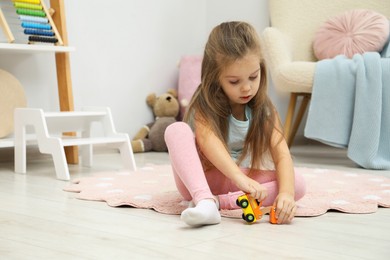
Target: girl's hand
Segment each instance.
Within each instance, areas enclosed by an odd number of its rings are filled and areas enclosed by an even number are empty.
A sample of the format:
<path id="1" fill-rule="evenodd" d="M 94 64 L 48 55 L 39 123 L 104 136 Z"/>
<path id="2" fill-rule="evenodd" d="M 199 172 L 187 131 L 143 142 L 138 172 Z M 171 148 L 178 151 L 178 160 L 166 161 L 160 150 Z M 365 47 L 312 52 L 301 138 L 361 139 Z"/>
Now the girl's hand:
<path id="1" fill-rule="evenodd" d="M 246 193 L 248 193 L 254 198 L 260 201 L 264 200 L 268 195 L 267 189 L 262 185 L 256 181 L 242 174 L 242 175 L 237 176 L 235 180 L 234 181 L 237 187 L 242 191 Z"/>
<path id="2" fill-rule="evenodd" d="M 294 217 L 295 216 L 296 208 L 296 204 L 294 198 L 291 194 L 287 193 L 279 193 L 275 200 L 274 205 L 276 208 L 276 215 L 278 222 L 278 224 L 283 224 L 290 223 Z"/>

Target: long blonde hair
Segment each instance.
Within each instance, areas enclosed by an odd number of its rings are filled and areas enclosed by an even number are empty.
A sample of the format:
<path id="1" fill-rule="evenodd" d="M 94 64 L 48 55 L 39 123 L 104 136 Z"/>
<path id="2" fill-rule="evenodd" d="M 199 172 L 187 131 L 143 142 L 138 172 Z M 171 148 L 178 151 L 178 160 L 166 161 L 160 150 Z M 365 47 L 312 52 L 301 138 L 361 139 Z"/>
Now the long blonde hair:
<path id="1" fill-rule="evenodd" d="M 219 81 L 222 70 L 235 61 L 242 58 L 249 53 L 253 53 L 258 54 L 261 76 L 259 89 L 256 95 L 248 104 L 252 111 L 252 120 L 245 140 L 242 154 L 238 161 L 238 165 L 244 159 L 246 155 L 251 154 L 251 169 L 258 169 L 263 161 L 265 152 L 270 148 L 272 132 L 274 128 L 275 114 L 273 106 L 267 95 L 267 75 L 265 62 L 261 50 L 260 42 L 257 33 L 253 27 L 247 23 L 243 22 L 225 22 L 214 28 L 211 32 L 205 47 L 202 64 L 201 73 L 201 83 L 195 92 L 188 107 L 187 111 L 184 117 L 184 121 L 189 122 L 191 118 L 204 123 L 222 142 L 227 150 L 228 128 L 228 117 L 231 113 L 230 108 L 229 101 L 223 90 Z M 207 168 L 211 166 L 207 159 L 201 153 L 202 161 Z"/>

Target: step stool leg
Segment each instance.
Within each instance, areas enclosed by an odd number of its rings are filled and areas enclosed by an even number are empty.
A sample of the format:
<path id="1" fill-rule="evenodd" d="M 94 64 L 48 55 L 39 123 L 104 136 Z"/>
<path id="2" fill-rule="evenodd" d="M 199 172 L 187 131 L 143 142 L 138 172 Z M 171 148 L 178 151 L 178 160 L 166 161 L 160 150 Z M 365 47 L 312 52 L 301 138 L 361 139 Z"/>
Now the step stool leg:
<path id="1" fill-rule="evenodd" d="M 26 133 L 26 128 L 24 124 L 21 121 L 19 117 L 15 116 L 14 125 L 14 158 L 14 171 L 17 173 L 26 173 L 26 136 L 25 131 Z"/>
<path id="2" fill-rule="evenodd" d="M 135 171 L 136 170 L 136 166 L 134 156 L 130 143 L 131 142 L 127 139 L 128 140 L 120 144 L 118 148 L 119 148 L 120 154 L 125 168 L 131 171 Z"/>
<path id="3" fill-rule="evenodd" d="M 65 154 L 64 148 L 61 141 L 57 138 L 53 138 L 49 140 L 48 140 L 41 146 L 45 146 L 44 150 L 48 153 L 52 155 L 53 160 L 55 168 L 57 178 L 61 180 L 70 180 L 69 170 L 68 167 Z"/>
<path id="4" fill-rule="evenodd" d="M 92 167 L 93 161 L 93 145 L 91 144 L 86 144 L 88 145 L 83 145 L 79 148 L 81 148 L 81 153 L 82 165 L 88 167 Z M 84 126 L 85 128 L 81 133 L 82 138 L 90 138 L 91 136 L 91 122 L 88 124 L 87 124 Z"/>
<path id="5" fill-rule="evenodd" d="M 91 145 L 85 145 L 81 146 L 81 153 L 82 161 L 82 165 L 88 167 L 92 167 L 93 161 L 93 146 Z"/>

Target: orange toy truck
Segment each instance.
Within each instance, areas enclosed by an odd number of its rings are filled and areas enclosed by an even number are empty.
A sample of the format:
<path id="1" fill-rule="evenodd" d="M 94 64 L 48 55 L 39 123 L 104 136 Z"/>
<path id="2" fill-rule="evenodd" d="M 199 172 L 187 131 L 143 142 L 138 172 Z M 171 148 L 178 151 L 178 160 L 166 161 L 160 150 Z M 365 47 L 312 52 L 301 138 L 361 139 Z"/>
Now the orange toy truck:
<path id="1" fill-rule="evenodd" d="M 256 199 L 255 199 L 249 194 L 246 194 L 239 196 L 236 201 L 237 205 L 242 208 L 243 212 L 242 217 L 245 221 L 249 223 L 253 223 L 261 219 L 263 215 L 269 213 L 269 222 L 273 224 L 277 224 L 277 219 L 275 215 L 275 207 L 273 206 L 265 207 L 261 208 L 261 206 L 262 202 L 260 202 Z"/>

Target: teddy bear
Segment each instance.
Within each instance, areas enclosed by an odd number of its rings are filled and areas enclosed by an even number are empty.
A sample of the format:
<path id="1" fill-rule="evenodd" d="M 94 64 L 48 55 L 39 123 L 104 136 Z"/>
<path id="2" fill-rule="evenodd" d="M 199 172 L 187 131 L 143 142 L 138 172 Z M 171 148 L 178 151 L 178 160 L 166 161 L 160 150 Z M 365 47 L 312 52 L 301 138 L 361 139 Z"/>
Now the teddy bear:
<path id="1" fill-rule="evenodd" d="M 147 105 L 152 108 L 153 113 L 155 120 L 149 124 L 145 125 L 138 131 L 134 137 L 131 142 L 132 148 L 134 153 L 146 152 L 150 151 L 163 152 L 167 152 L 168 150 L 164 138 L 164 134 L 167 127 L 171 124 L 177 121 L 177 117 L 180 111 L 180 106 L 178 101 L 178 97 L 177 93 L 175 89 L 169 89 L 167 92 L 157 97 L 155 93 L 149 94 L 146 99 Z"/>

